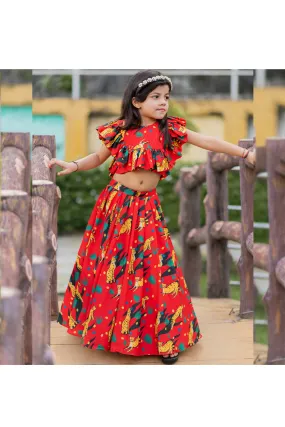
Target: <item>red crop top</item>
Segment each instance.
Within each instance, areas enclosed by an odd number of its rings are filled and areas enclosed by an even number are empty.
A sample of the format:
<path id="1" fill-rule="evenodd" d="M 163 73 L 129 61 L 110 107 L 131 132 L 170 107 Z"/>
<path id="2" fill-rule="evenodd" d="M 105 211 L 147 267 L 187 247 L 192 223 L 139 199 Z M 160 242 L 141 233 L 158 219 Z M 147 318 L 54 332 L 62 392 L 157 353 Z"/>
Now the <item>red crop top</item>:
<path id="1" fill-rule="evenodd" d="M 116 173 L 125 173 L 140 168 L 147 170 L 153 170 L 160 174 L 160 179 L 166 178 L 178 159 L 182 156 L 182 145 L 187 142 L 186 123 L 184 119 L 176 117 L 168 117 L 168 127 L 172 142 L 171 148 L 164 148 L 164 137 L 160 133 L 159 127 L 157 121 L 153 124 L 133 129 L 126 130 L 120 129 L 124 122 L 123 120 L 113 121 L 101 126 L 97 127 L 98 134 L 103 143 L 111 152 L 111 154 L 114 158 L 109 168 L 110 177 Z"/>

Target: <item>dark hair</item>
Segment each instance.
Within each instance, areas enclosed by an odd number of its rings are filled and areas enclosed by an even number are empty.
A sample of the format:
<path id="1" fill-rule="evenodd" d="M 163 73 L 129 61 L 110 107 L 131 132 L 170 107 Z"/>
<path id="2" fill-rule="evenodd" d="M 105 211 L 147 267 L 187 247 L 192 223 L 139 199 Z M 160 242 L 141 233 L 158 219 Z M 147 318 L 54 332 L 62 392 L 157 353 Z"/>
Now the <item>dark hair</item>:
<path id="1" fill-rule="evenodd" d="M 126 122 L 122 128 L 128 130 L 126 129 L 136 128 L 141 126 L 141 117 L 139 112 L 137 108 L 136 109 L 132 103 L 133 96 L 137 101 L 141 102 L 145 101 L 149 93 L 153 91 L 156 87 L 167 84 L 169 86 L 169 90 L 171 91 L 171 87 L 170 83 L 166 80 L 159 80 L 149 83 L 142 87 L 138 87 L 139 83 L 144 81 L 155 76 L 162 75 L 162 73 L 158 71 L 154 70 L 146 70 L 137 73 L 130 79 L 124 93 L 121 108 L 121 114 L 119 118 L 120 120 L 124 120 Z M 158 120 L 159 124 L 159 128 L 161 132 L 164 137 L 164 147 L 171 147 L 171 138 L 168 130 L 167 117 L 166 115 L 162 120 Z"/>

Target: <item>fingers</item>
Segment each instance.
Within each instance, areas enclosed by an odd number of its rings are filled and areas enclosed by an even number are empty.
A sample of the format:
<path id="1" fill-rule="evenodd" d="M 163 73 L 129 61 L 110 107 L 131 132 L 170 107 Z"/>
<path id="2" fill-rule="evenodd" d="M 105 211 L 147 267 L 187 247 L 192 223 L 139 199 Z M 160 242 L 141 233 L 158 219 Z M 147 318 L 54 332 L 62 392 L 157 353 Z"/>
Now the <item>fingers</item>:
<path id="1" fill-rule="evenodd" d="M 49 162 L 48 160 L 48 166 L 50 169 L 53 165 L 57 164 L 56 161 L 57 163 L 57 159 L 56 158 L 52 158 Z"/>
<path id="2" fill-rule="evenodd" d="M 57 173 L 58 176 L 65 175 L 71 173 L 71 170 L 67 168 L 67 163 L 65 161 L 54 158 L 52 158 L 48 163 L 48 167 L 51 168 L 55 165 L 57 165 L 63 168 L 63 170 Z"/>
<path id="3" fill-rule="evenodd" d="M 66 169 L 57 173 L 58 176 L 70 174 L 72 171 L 70 169 Z"/>
<path id="4" fill-rule="evenodd" d="M 54 158 L 52 158 L 47 164 L 50 169 L 55 165 L 57 165 L 63 168 L 63 170 L 57 173 L 57 176 L 66 175 L 72 172 L 71 171 L 71 170 L 67 168 L 67 163 L 64 161 Z"/>
<path id="5" fill-rule="evenodd" d="M 48 166 L 51 167 L 54 165 L 58 165 L 59 166 L 64 167 L 66 162 L 63 161 L 55 158 L 53 158 L 48 162 Z"/>

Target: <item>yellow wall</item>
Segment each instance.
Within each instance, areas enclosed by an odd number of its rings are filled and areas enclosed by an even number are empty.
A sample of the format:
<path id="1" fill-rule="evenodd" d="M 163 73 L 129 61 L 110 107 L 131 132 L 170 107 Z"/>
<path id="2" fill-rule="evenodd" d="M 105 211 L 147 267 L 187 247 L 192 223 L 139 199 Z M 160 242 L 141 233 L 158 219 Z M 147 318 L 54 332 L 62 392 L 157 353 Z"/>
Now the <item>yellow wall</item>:
<path id="1" fill-rule="evenodd" d="M 254 90 L 254 103 L 250 100 L 240 100 L 236 101 L 226 100 L 191 100 L 181 102 L 201 133 L 219 137 L 236 144 L 240 138 L 247 138 L 248 126 L 248 115 L 255 113 L 254 122 L 258 145 L 263 145 L 266 137 L 271 136 L 276 136 L 278 127 L 277 105 L 285 106 L 285 88 L 269 87 Z M 65 150 L 67 161 L 85 156 L 98 147 L 98 138 L 96 134 L 95 127 L 99 124 L 117 117 L 119 113 L 121 100 L 97 99 L 93 100 L 83 99 L 78 100 L 55 98 L 33 100 L 33 114 L 61 114 L 65 120 L 66 145 Z M 24 105 L 31 104 L 32 85 L 5 86 L 1 87 L 1 105 Z M 183 151 L 185 160 L 190 159 L 194 161 L 198 160 L 205 161 L 207 151 L 187 146 Z M 94 111 L 101 116 L 89 119 L 89 114 Z M 214 113 L 222 116 L 211 115 Z"/>
<path id="2" fill-rule="evenodd" d="M 206 135 L 210 135 L 215 136 L 222 139 L 224 138 L 224 121 L 223 117 L 213 116 L 201 116 L 193 114 L 191 117 L 197 128 L 199 132 Z M 183 160 L 189 161 L 193 161 L 204 162 L 207 160 L 208 151 L 195 146 L 190 144 L 183 145 Z"/>
<path id="3" fill-rule="evenodd" d="M 239 139 L 246 138 L 247 136 L 247 127 L 248 115 L 253 114 L 253 104 L 252 100 L 241 100 L 237 101 L 225 100 L 215 100 L 190 100 L 185 103 L 184 104 L 190 116 L 208 116 L 212 113 L 222 114 L 224 122 L 224 131 L 222 137 L 227 141 L 237 144 Z M 201 134 L 205 132 L 200 129 Z"/>
<path id="4" fill-rule="evenodd" d="M 32 85 L 30 84 L 18 84 L 20 85 L 8 86 L 0 85 L 1 101 L 1 105 L 14 106 L 31 105 L 32 101 Z"/>
<path id="5" fill-rule="evenodd" d="M 281 136 L 285 137 L 285 135 L 278 135 L 278 107 L 285 107 L 285 87 L 268 87 L 264 88 L 254 88 L 254 124 L 256 131 L 256 145 L 261 146 L 265 145 L 265 141 L 267 137 Z"/>

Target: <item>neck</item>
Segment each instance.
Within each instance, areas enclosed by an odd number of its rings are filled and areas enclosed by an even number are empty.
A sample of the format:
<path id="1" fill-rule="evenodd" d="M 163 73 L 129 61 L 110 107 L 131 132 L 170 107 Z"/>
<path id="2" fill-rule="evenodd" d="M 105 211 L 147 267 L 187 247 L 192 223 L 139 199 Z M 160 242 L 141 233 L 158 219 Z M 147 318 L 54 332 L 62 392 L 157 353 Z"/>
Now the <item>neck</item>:
<path id="1" fill-rule="evenodd" d="M 141 122 L 142 126 L 146 126 L 156 123 L 156 120 L 146 117 L 141 117 Z"/>

